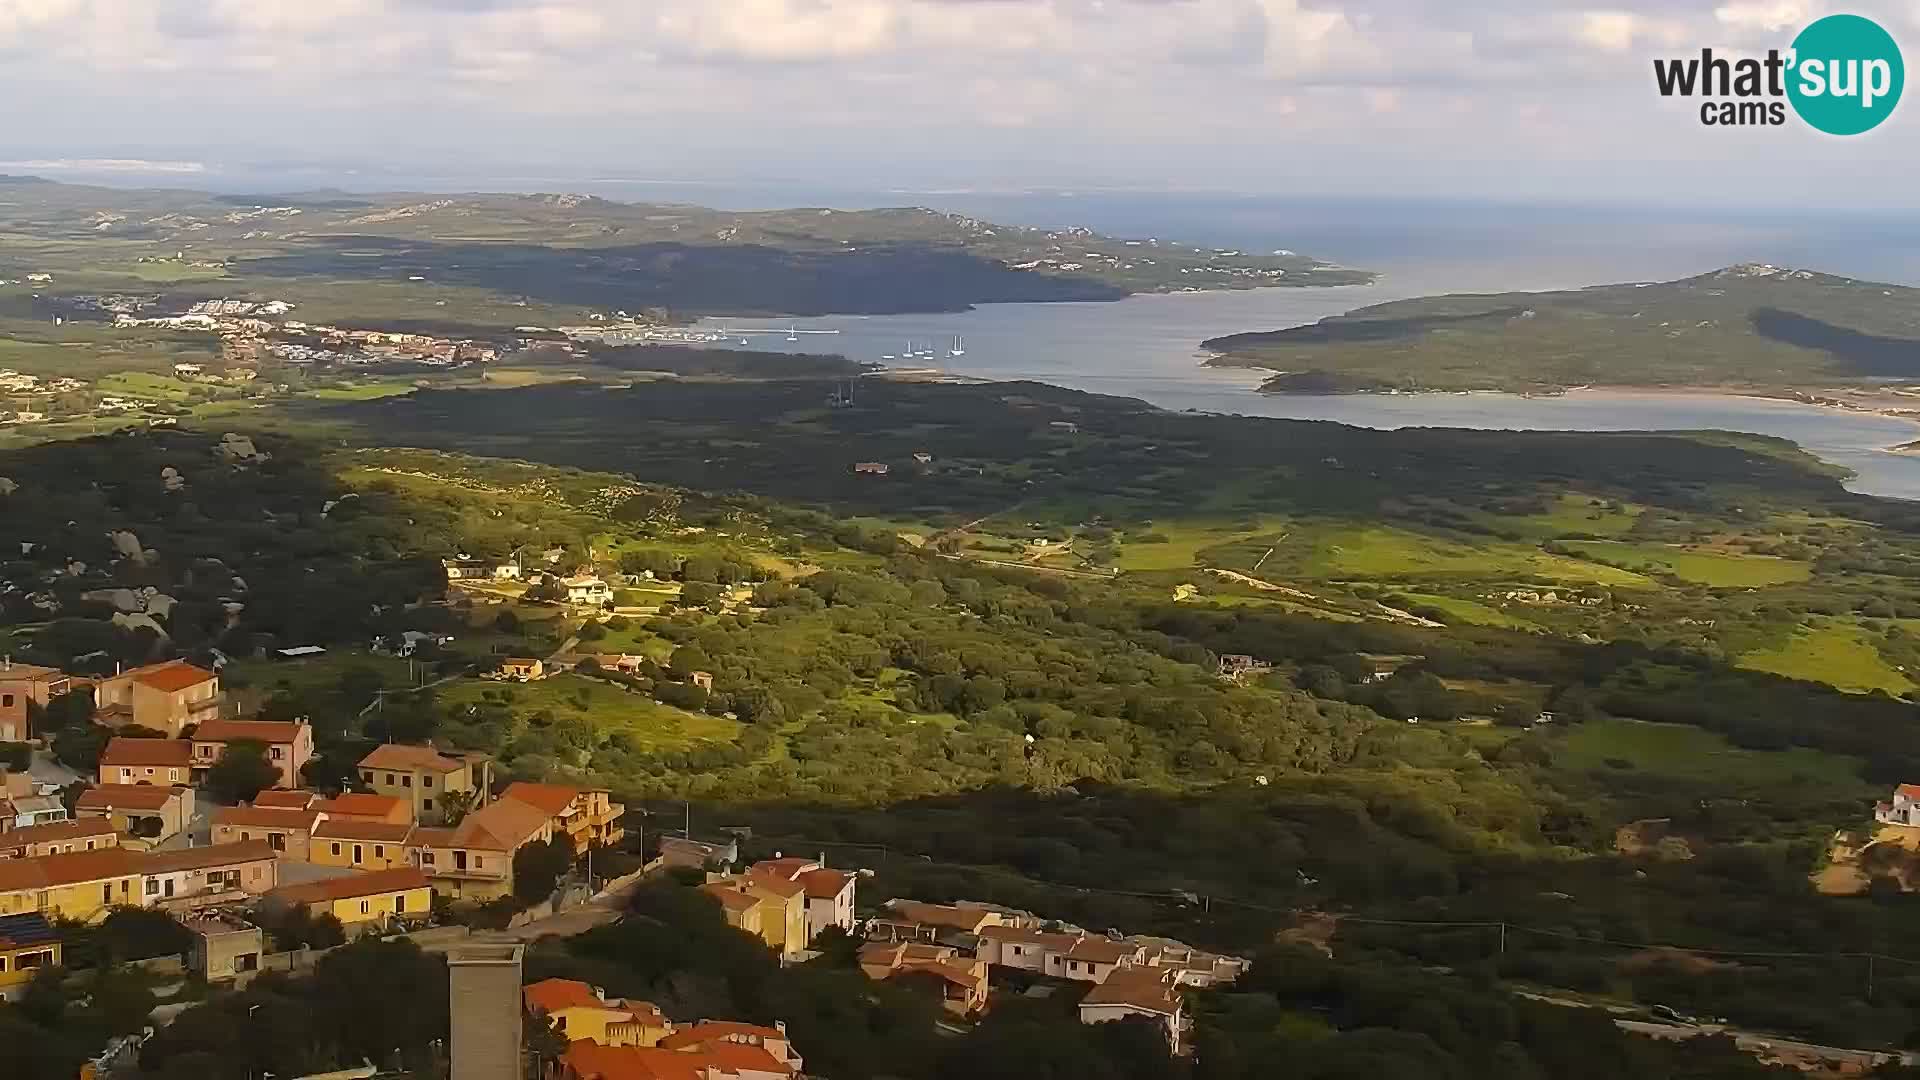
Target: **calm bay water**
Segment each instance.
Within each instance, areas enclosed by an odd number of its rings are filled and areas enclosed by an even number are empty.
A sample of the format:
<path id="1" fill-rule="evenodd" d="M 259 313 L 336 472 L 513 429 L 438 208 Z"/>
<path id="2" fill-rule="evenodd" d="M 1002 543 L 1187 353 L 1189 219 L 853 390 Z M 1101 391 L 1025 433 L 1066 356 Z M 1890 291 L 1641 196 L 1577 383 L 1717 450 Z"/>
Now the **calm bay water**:
<path id="1" fill-rule="evenodd" d="M 801 319 L 800 328 L 838 330 L 832 335 L 753 333 L 729 338 L 732 347 L 837 353 L 894 368 L 927 368 L 992 380 L 1034 380 L 1086 391 L 1140 398 L 1164 408 L 1330 421 L 1371 428 L 1432 427 L 1569 430 L 1729 430 L 1781 436 L 1856 474 L 1847 486 L 1864 493 L 1920 499 L 1920 459 L 1885 452 L 1892 445 L 1920 439 L 1920 423 L 1735 395 L 1578 393 L 1545 399 L 1489 394 L 1278 396 L 1257 394 L 1258 371 L 1204 368 L 1200 341 L 1223 334 L 1300 325 L 1369 304 L 1438 293 L 1560 289 L 1623 281 L 1672 279 L 1743 261 L 1763 261 L 1906 283 L 1920 282 L 1920 249 L 1908 224 L 1819 221 L 1796 227 L 1775 220 L 1523 216 L 1494 219 L 1424 212 L 1382 222 L 1377 212 L 1346 222 L 1235 203 L 1210 215 L 1181 203 L 1177 219 L 1132 206 L 1114 208 L 1080 202 L 1071 217 L 1058 205 L 959 205 L 955 209 L 1046 223 L 1084 223 L 1104 231 L 1255 249 L 1292 248 L 1382 271 L 1381 280 L 1370 286 L 1137 296 L 1113 303 L 989 305 L 962 313 Z M 785 331 L 792 320 L 713 319 L 700 324 L 712 330 Z M 958 336 L 965 354 L 951 355 Z"/>

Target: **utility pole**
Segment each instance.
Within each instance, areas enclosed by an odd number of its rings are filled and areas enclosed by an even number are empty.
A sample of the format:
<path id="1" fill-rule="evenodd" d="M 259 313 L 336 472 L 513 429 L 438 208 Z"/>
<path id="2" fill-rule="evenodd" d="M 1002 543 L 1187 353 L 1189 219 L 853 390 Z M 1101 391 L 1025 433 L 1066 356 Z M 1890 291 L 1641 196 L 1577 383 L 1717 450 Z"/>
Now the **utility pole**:
<path id="1" fill-rule="evenodd" d="M 1498 953 L 1504 956 L 1506 941 L 1507 924 L 1503 921 L 1499 923 Z"/>

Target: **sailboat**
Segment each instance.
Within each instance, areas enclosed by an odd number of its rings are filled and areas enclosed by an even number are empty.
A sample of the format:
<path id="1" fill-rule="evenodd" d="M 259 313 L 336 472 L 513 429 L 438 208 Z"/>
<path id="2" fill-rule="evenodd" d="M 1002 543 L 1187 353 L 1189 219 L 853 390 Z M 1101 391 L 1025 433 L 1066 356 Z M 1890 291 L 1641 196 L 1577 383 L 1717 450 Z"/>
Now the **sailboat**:
<path id="1" fill-rule="evenodd" d="M 954 343 L 948 354 L 957 358 L 965 355 L 965 351 L 962 336 L 955 335 Z"/>

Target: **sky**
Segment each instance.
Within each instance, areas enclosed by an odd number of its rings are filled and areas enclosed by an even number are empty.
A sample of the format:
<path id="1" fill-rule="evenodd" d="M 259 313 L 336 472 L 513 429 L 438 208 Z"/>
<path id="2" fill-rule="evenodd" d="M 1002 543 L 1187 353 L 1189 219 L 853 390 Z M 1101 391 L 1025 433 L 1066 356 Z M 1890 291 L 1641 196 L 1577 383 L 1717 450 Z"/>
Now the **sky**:
<path id="1" fill-rule="evenodd" d="M 659 182 L 694 202 L 703 183 L 913 191 L 1120 190 L 1747 206 L 1867 211 L 1920 206 L 1920 101 L 1908 102 L 1872 134 L 1836 139 L 1802 128 L 1705 129 L 1693 103 L 1661 100 L 1653 88 L 1652 58 L 1784 48 L 1807 21 L 1840 9 L 1876 18 L 1911 50 L 1920 49 L 1919 0 L 1474 0 L 0 0 L 0 171 L 70 178 L 117 177 L 228 189 L 255 183 L 589 190 L 608 181 Z"/>

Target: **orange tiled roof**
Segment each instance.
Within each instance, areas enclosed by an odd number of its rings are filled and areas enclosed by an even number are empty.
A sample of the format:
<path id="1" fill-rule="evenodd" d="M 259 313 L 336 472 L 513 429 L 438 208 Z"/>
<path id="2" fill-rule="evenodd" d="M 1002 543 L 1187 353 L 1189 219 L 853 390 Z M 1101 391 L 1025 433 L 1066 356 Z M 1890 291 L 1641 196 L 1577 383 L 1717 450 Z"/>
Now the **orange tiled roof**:
<path id="1" fill-rule="evenodd" d="M 212 825 L 286 829 L 310 834 L 320 818 L 319 811 L 310 809 L 302 810 L 243 804 L 238 806 L 218 808 L 211 817 Z"/>
<path id="2" fill-rule="evenodd" d="M 275 859 L 276 854 L 265 840 L 249 840 L 201 847 L 147 852 L 141 856 L 141 869 L 147 873 L 164 873 L 226 866 L 241 863 Z"/>
<path id="3" fill-rule="evenodd" d="M 542 810 L 550 817 L 557 816 L 566 810 L 578 796 L 589 790 L 561 785 L 524 782 L 513 782 L 499 796 L 504 799 L 512 799 Z"/>
<path id="4" fill-rule="evenodd" d="M 664 1038 L 659 1044 L 662 1048 L 673 1049 L 709 1041 L 732 1038 L 743 1038 L 784 1042 L 788 1038 L 785 1033 L 776 1028 L 734 1021 L 716 1020 L 702 1020 Z"/>
<path id="5" fill-rule="evenodd" d="M 386 819 L 408 804 L 396 797 L 370 793 L 347 792 L 320 802 L 314 807 L 331 817 L 353 817 Z"/>
<path id="6" fill-rule="evenodd" d="M 75 841 L 113 834 L 115 830 L 110 820 L 104 817 L 90 817 L 71 820 L 55 821 L 13 829 L 0 835 L 0 848 L 22 848 L 41 843 Z"/>
<path id="7" fill-rule="evenodd" d="M 569 1070 L 583 1080 L 709 1080 L 700 1056 L 646 1047 L 607 1047 L 589 1040 L 580 1040 L 572 1043 L 562 1059 Z"/>
<path id="8" fill-rule="evenodd" d="M 805 895 L 806 891 L 805 886 L 798 882 L 770 874 L 754 874 L 750 872 L 746 877 L 746 881 L 752 885 L 770 892 L 786 900 Z"/>
<path id="9" fill-rule="evenodd" d="M 325 818 L 314 827 L 312 834 L 315 839 L 362 841 L 402 844 L 409 839 L 414 827 L 408 823 L 397 824 L 350 818 Z"/>
<path id="10" fill-rule="evenodd" d="M 724 907 L 732 911 L 741 912 L 749 910 L 762 902 L 760 898 L 741 892 L 722 883 L 713 883 L 699 887 L 702 891 L 715 898 Z"/>
<path id="11" fill-rule="evenodd" d="M 801 874 L 819 866 L 816 861 L 800 857 L 783 857 L 755 862 L 749 869 L 749 873 L 762 873 L 776 876 L 790 880 L 799 880 Z"/>
<path id="12" fill-rule="evenodd" d="M 310 903 L 352 898 L 430 887 L 425 872 L 413 867 L 404 867 L 356 874 L 279 888 L 269 894 L 278 899 L 294 903 Z"/>
<path id="13" fill-rule="evenodd" d="M 184 740 L 118 737 L 109 740 L 99 759 L 100 765 L 113 767 L 128 766 L 154 767 L 165 766 L 181 767 L 190 766 L 192 759 L 192 744 Z"/>
<path id="14" fill-rule="evenodd" d="M 454 846 L 500 851 L 515 850 L 548 825 L 551 817 L 537 808 L 514 800 L 500 799 L 467 814 L 455 828 Z"/>
<path id="15" fill-rule="evenodd" d="M 1148 969 L 1120 969 L 1106 980 L 1092 988 L 1081 1001 L 1082 1005 L 1122 1005 L 1172 1016 L 1181 1007 L 1181 998 L 1166 974 Z"/>
<path id="16" fill-rule="evenodd" d="M 551 978 L 523 986 L 523 999 L 529 1009 L 537 1008 L 553 1013 L 566 1008 L 589 1007 L 611 1007 L 595 993 L 591 986 L 586 983 L 575 980 Z"/>
<path id="17" fill-rule="evenodd" d="M 160 811 L 173 799 L 182 795 L 182 788 L 139 784 L 99 784 L 88 788 L 76 802 L 76 809 L 109 811 L 117 809 Z"/>
<path id="18" fill-rule="evenodd" d="M 173 660 L 127 672 L 136 682 L 165 693 L 176 693 L 218 678 L 216 674 L 181 660 Z"/>
<path id="19" fill-rule="evenodd" d="M 201 723 L 195 730 L 192 739 L 197 742 L 227 742 L 241 740 L 253 740 L 270 744 L 289 744 L 295 742 L 305 725 L 295 722 L 213 719 Z"/>
<path id="20" fill-rule="evenodd" d="M 139 858 L 135 852 L 118 846 L 21 859 L 0 860 L 0 893 L 29 889 L 53 888 L 112 878 L 137 876 L 140 872 Z"/>
<path id="21" fill-rule="evenodd" d="M 468 761 L 460 756 L 443 752 L 432 747 L 389 743 L 378 746 L 358 762 L 361 768 L 404 770 L 423 769 L 446 773 L 466 767 Z"/>
<path id="22" fill-rule="evenodd" d="M 802 871 L 797 879 L 804 888 L 808 897 L 818 899 L 831 899 L 837 897 L 850 881 L 854 881 L 854 876 L 846 872 L 822 868 Z"/>

